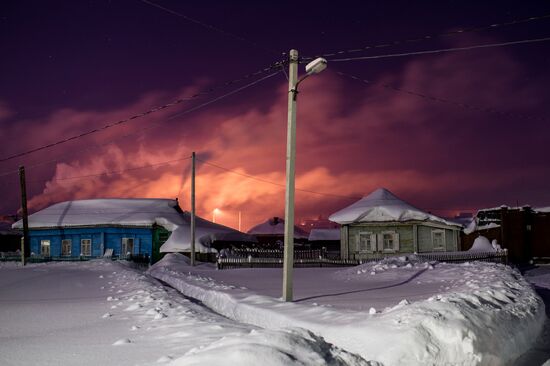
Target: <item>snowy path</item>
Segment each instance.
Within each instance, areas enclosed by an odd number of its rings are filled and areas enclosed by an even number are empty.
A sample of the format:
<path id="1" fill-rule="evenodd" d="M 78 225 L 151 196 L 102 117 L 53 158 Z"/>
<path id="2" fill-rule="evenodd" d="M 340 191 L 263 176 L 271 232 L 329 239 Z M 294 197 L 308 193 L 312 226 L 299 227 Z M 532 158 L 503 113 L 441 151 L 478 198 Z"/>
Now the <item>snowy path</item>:
<path id="1" fill-rule="evenodd" d="M 212 312 L 201 304 L 185 298 L 178 292 L 143 274 L 115 262 L 97 260 L 79 263 L 54 263 L 29 265 L 23 268 L 12 264 L 0 264 L 0 365 L 150 365 L 154 364 L 189 365 L 206 365 L 223 360 L 228 364 L 257 365 L 261 359 L 264 365 L 369 365 L 359 357 L 345 352 L 306 331 L 296 330 L 291 332 L 267 331 L 248 324 L 241 324 Z M 204 348 L 210 351 L 200 353 Z"/>
<path id="2" fill-rule="evenodd" d="M 546 308 L 546 312 L 547 318 L 542 332 L 535 343 L 534 347 L 520 357 L 514 364 L 514 366 L 528 366 L 541 365 L 547 361 L 550 361 L 550 266 L 546 265 L 527 270 L 524 274 L 527 280 L 534 285 L 537 292 L 544 301 Z"/>

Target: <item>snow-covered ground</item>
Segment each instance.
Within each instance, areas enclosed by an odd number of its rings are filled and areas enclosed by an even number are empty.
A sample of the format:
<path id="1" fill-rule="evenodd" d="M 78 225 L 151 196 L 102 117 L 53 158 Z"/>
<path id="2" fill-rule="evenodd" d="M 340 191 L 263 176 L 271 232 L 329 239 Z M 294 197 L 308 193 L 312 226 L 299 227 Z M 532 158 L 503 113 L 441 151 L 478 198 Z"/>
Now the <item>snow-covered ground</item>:
<path id="1" fill-rule="evenodd" d="M 414 259 L 395 259 L 349 268 L 304 268 L 295 270 L 295 303 L 285 303 L 278 299 L 281 288 L 281 269 L 251 269 L 218 271 L 208 264 L 190 267 L 182 255 L 170 254 L 147 272 L 197 300 L 191 300 L 147 275 L 116 262 L 98 260 L 87 262 L 33 264 L 23 267 L 10 263 L 0 265 L 0 365 L 147 365 L 160 364 L 183 365 L 343 365 L 427 365 L 431 364 L 498 365 L 510 363 L 532 346 L 545 320 L 543 303 L 519 273 L 505 266 L 483 263 L 456 265 L 420 262 Z M 522 365 L 534 359 L 527 354 Z"/>
<path id="2" fill-rule="evenodd" d="M 162 364 L 185 365 L 211 365 L 215 359 L 217 364 L 237 365 L 257 365 L 258 359 L 262 359 L 264 365 L 370 365 L 362 359 L 327 343 L 318 336 L 304 330 L 264 330 L 248 324 L 240 324 L 217 314 L 153 279 L 116 262 L 98 260 L 87 262 L 32 264 L 22 267 L 12 263 L 0 263 L 0 365 L 153 365 Z"/>
<path id="3" fill-rule="evenodd" d="M 520 357 L 514 364 L 514 366 L 523 366 L 540 365 L 544 363 L 545 366 L 550 366 L 550 319 L 547 318 L 542 332 L 534 343 L 533 347 Z M 546 305 L 546 313 L 547 317 L 550 316 L 550 265 L 542 265 L 536 267 L 527 269 L 524 273 L 525 278 L 534 286 L 537 292 L 542 298 Z"/>
<path id="4" fill-rule="evenodd" d="M 403 258 L 368 264 L 352 268 L 309 268 L 295 269 L 295 303 L 285 303 L 277 298 L 281 290 L 281 269 L 247 269 L 216 271 L 212 266 L 205 264 L 191 268 L 183 255 L 171 254 L 150 269 L 149 274 L 168 283 L 185 294 L 199 300 L 217 312 L 237 321 L 256 325 L 271 330 L 296 327 L 306 329 L 329 342 L 366 359 L 389 365 L 461 364 L 466 365 L 499 365 L 509 363 L 529 349 L 541 330 L 545 319 L 543 302 L 518 272 L 506 266 L 486 263 L 446 264 L 431 264 Z"/>

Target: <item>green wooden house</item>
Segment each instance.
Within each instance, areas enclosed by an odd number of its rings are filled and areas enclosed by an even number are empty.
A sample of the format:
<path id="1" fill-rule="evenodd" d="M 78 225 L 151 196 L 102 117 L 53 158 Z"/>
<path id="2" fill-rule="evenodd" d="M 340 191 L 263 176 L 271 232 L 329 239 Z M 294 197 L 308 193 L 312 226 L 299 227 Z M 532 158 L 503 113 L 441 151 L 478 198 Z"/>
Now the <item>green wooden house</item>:
<path id="1" fill-rule="evenodd" d="M 341 225 L 341 258 L 346 259 L 365 259 L 400 253 L 414 253 L 448 251 L 458 251 L 460 247 L 459 243 L 462 226 L 458 224 L 423 211 L 400 199 L 386 189 L 380 188 L 353 204 L 331 215 L 328 219 Z"/>

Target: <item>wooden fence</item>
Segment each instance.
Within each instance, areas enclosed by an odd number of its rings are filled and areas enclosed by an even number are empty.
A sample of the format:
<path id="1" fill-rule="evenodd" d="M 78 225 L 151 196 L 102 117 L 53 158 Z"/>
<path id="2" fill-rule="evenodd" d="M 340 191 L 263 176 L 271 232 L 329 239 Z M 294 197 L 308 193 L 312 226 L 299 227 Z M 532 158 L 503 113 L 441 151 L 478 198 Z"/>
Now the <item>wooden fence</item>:
<path id="1" fill-rule="evenodd" d="M 435 252 L 414 254 L 410 253 L 389 254 L 382 254 L 363 259 L 342 259 L 328 258 L 322 250 L 312 250 L 310 251 L 295 251 L 294 263 L 294 267 L 325 267 L 348 266 L 354 266 L 370 262 L 378 261 L 386 258 L 408 256 L 413 256 L 425 261 L 433 261 L 459 263 L 474 261 L 492 262 L 506 264 L 508 263 L 508 254 L 507 250 L 496 252 Z M 217 263 L 217 269 L 224 269 L 247 268 L 278 268 L 283 266 L 283 258 L 284 252 L 281 250 L 269 250 L 255 249 L 251 250 L 241 249 L 242 250 L 232 252 L 227 258 L 218 258 Z M 270 257 L 263 257 L 260 255 L 269 255 Z M 248 252 L 252 253 L 247 256 Z"/>

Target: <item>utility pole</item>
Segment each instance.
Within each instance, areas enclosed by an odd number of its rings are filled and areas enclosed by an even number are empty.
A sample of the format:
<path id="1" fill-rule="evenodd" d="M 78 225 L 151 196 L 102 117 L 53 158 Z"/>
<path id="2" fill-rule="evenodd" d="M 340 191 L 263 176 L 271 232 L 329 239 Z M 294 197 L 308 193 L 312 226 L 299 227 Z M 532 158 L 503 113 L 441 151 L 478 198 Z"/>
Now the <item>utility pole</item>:
<path id="1" fill-rule="evenodd" d="M 289 54 L 289 71 L 288 76 L 289 84 L 288 107 L 287 147 L 286 156 L 286 180 L 285 203 L 284 253 L 283 272 L 283 300 L 288 302 L 293 300 L 293 280 L 292 276 L 294 260 L 294 206 L 295 184 L 295 167 L 296 145 L 296 103 L 297 91 L 298 51 L 293 49 Z"/>
<path id="2" fill-rule="evenodd" d="M 192 153 L 192 163 L 191 186 L 191 222 L 190 224 L 191 238 L 190 242 L 191 246 L 191 255 L 190 260 L 191 266 L 195 266 L 195 214 L 196 216 L 195 207 L 195 182 L 196 160 L 196 155 L 194 151 Z"/>
<path id="3" fill-rule="evenodd" d="M 26 265 L 25 258 L 29 255 L 30 251 L 30 245 L 28 225 L 27 197 L 26 190 L 26 186 L 25 171 L 24 166 L 20 166 L 19 169 L 20 184 L 21 196 L 22 220 L 23 220 L 23 238 L 21 252 L 21 259 L 22 265 Z"/>

